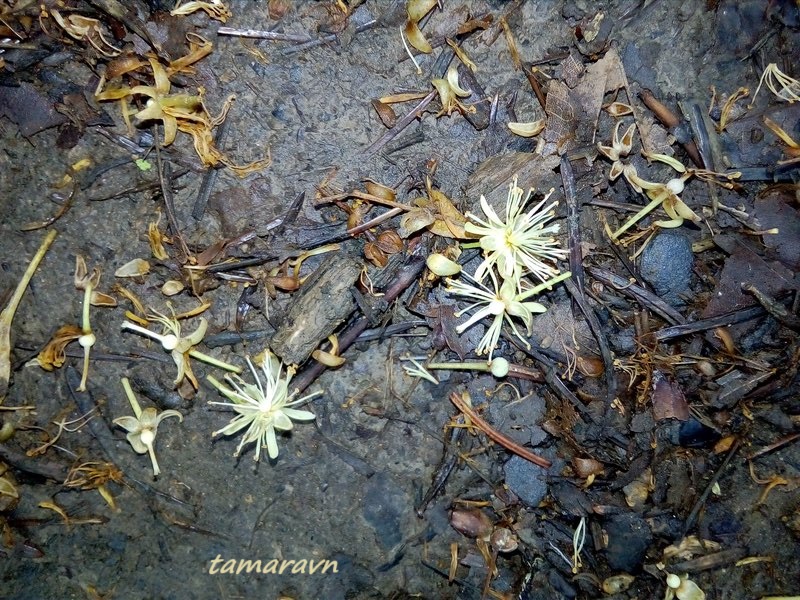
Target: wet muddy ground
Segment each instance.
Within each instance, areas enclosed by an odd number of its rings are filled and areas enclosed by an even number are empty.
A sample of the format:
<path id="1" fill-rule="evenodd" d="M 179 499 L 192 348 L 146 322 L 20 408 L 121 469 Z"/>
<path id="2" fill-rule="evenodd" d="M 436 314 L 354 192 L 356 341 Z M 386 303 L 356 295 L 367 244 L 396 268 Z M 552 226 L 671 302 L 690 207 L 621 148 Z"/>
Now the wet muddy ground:
<path id="1" fill-rule="evenodd" d="M 695 583 L 709 599 L 800 595 L 800 404 L 797 403 L 798 154 L 764 117 L 800 141 L 800 110 L 763 87 L 752 99 L 767 64 L 797 77 L 799 7 L 794 2 L 444 2 L 420 22 L 434 52 L 418 56 L 420 74 L 403 51 L 406 4 L 392 1 L 228 3 L 232 15 L 224 26 L 296 35 L 298 40 L 237 38 L 201 12 L 185 17 L 139 6 L 138 21 L 110 20 L 106 2 L 70 3 L 77 13 L 97 17 L 114 43 L 144 57 L 151 50 L 141 37 L 127 33 L 135 23 L 162 49 L 162 62 L 187 54 L 186 33 L 203 35 L 214 51 L 194 64 L 195 73 L 177 73 L 171 92 L 193 94 L 202 86 L 210 114 L 217 115 L 232 94 L 219 149 L 235 164 L 271 158 L 270 165 L 239 178 L 230 168 L 215 169 L 213 182 L 184 131 L 156 155 L 159 129 L 125 127 L 118 101 L 98 102 L 93 95 L 109 60 L 92 43 L 70 39 L 50 15 L 40 23 L 22 19 L 39 13 L 11 1 L 3 19 L 25 32 L 32 50 L 6 50 L 0 104 L 0 290 L 9 297 L 48 231 L 59 232 L 36 271 L 11 325 L 12 381 L 3 405 L 1 447 L 6 468 L 1 552 L 2 596 L 10 598 L 664 598 L 670 573 Z M 479 196 L 501 209 L 513 174 L 540 199 L 552 187 L 560 242 L 584 268 L 583 276 L 536 297 L 548 310 L 533 319 L 530 348 L 510 334 L 494 351 L 519 369 L 499 380 L 488 373 L 436 370 L 437 384 L 407 375 L 402 358 L 458 363 L 474 359 L 484 324 L 454 333 L 461 307 L 422 263 L 433 252 L 457 245 L 453 237 L 423 230 L 399 238 L 400 216 L 350 236 L 354 227 L 388 210 L 380 202 L 357 199 L 366 179 L 396 189 L 396 203 L 428 195 L 426 179 L 461 213 L 480 213 Z M 319 393 L 303 407 L 317 417 L 278 436 L 278 459 L 249 444 L 235 457 L 243 434 L 211 437 L 231 421 L 225 401 L 207 376 L 222 380 L 225 370 L 189 358 L 198 383 L 175 386 L 176 363 L 158 342 L 122 328 L 123 321 L 142 316 L 120 285 L 145 304 L 146 312 L 183 313 L 209 303 L 202 314 L 181 321 L 183 336 L 193 332 L 204 318 L 209 331 L 196 349 L 241 368 L 268 345 L 299 368 L 293 384 Z M 700 218 L 615 248 L 608 235 L 648 201 L 621 178 L 609 183 L 611 161 L 598 154 L 596 143 L 611 144 L 615 119 L 599 107 L 615 100 L 634 106 L 624 126 L 637 122 L 631 157 L 643 177 L 661 182 L 675 176 L 667 166 L 639 155 L 643 140 L 690 166 L 691 122 L 672 129 L 661 125 L 640 97 L 645 89 L 667 107 L 692 117 L 695 105 L 706 114 L 715 89 L 717 107 L 703 123 L 716 126 L 725 99 L 744 86 L 750 95 L 734 104 L 726 131 L 713 137 L 713 170 L 745 171 L 735 190 L 692 179 L 680 197 Z M 389 131 L 371 101 L 395 93 L 431 91 L 454 55 L 443 37 L 456 39 L 477 68 L 461 101 L 476 112 L 435 115 L 443 109 L 437 97 L 420 118 L 378 149 L 371 145 Z M 76 391 L 83 372 L 83 350 L 74 338 L 63 365 L 48 371 L 32 363 L 62 325 L 81 326 L 84 292 L 75 288 L 77 256 L 102 272 L 98 288 L 118 305 L 90 309 L 95 338 L 85 393 Z M 156 479 L 147 454 L 136 454 L 115 419 L 133 413 L 120 379 L 128 378 L 142 408 L 179 411 L 157 428 L 156 453 L 161 473 Z M 479 414 L 495 430 L 552 463 L 546 470 L 492 442 L 449 398 L 468 391 Z M 572 110 L 549 111 L 548 128 L 539 137 L 521 138 L 505 127 L 509 121 L 530 122 L 546 116 L 524 71 L 548 94 L 571 93 Z M 89 462 L 115 464 L 104 487 L 117 509 L 95 490 L 79 490 L 62 485 L 75 467 Z M 311 350 L 330 349 L 329 334 L 345 339 L 355 326 L 368 330 L 342 354 L 346 360 L 312 377 Z M 335 251 L 304 259 L 298 273 L 284 266 L 307 250 L 335 242 Z M 167 258 L 153 257 L 147 225 L 158 222 Z M 150 262 L 149 272 L 116 278 L 115 272 L 135 258 Z M 443 463 L 455 466 L 439 494 L 425 498 Z M 284 573 L 231 572 L 248 559 Z M 579 566 L 573 556 L 575 529 L 586 528 Z M 473 423 L 444 451 L 453 423 Z M 399 120 L 423 99 L 392 105 Z M 565 191 L 565 161 L 572 167 L 575 192 Z M 571 125 L 567 135 L 553 130 L 553 114 Z M 661 209 L 629 230 L 667 219 Z M 462 255 L 465 270 L 474 272 L 477 252 Z M 141 85 L 152 85 L 145 59 L 139 77 Z M 164 295 L 163 286 L 181 282 L 181 292 Z M 752 283 L 765 297 L 740 289 Z M 522 69 L 518 69 L 510 45 L 516 45 Z M 309 573 L 322 560 L 328 572 Z"/>

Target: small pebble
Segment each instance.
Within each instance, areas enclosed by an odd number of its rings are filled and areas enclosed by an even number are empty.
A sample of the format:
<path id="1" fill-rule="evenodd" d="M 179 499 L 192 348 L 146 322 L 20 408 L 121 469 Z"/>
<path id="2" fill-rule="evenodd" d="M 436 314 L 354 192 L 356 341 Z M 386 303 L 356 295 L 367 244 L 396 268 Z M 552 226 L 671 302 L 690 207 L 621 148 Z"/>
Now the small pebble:
<path id="1" fill-rule="evenodd" d="M 689 290 L 690 280 L 694 259 L 690 240 L 680 232 L 665 230 L 656 235 L 646 247 L 641 256 L 640 269 L 642 276 L 653 288 L 658 296 L 671 305 L 678 306 L 684 304 L 679 295 Z"/>
<path id="2" fill-rule="evenodd" d="M 547 492 L 546 470 L 518 456 L 514 456 L 504 464 L 505 481 L 511 491 L 515 493 L 526 506 L 535 507 L 541 503 Z"/>

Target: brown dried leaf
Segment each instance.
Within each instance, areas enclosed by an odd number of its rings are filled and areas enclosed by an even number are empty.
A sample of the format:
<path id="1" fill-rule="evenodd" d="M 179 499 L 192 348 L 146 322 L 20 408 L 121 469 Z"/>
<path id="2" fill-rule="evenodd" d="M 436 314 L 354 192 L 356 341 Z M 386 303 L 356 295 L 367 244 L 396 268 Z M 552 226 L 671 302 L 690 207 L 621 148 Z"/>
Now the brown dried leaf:
<path id="1" fill-rule="evenodd" d="M 393 109 L 388 104 L 384 104 L 380 99 L 373 99 L 371 103 L 382 123 L 388 128 L 392 128 L 397 122 L 397 116 Z"/>
<path id="2" fill-rule="evenodd" d="M 689 419 L 689 408 L 685 397 L 679 385 L 675 382 L 670 380 L 663 374 L 656 370 L 653 374 L 653 390 L 652 394 L 653 414 L 656 421 L 670 418 L 674 418 L 684 422 Z"/>
<path id="3" fill-rule="evenodd" d="M 436 316 L 429 317 L 434 320 L 432 327 L 434 335 L 434 339 L 442 340 L 444 345 L 457 354 L 461 360 L 471 351 L 466 338 L 463 338 L 455 332 L 460 320 L 455 315 L 458 307 L 454 304 L 442 304 L 431 308 L 429 312 Z"/>
<path id="4" fill-rule="evenodd" d="M 449 199 L 440 191 L 431 189 L 430 192 L 431 199 L 435 202 L 439 213 L 434 223 L 429 229 L 433 233 L 442 237 L 461 238 L 465 238 L 466 234 L 464 227 L 466 220 L 464 216 L 458 211 Z"/>

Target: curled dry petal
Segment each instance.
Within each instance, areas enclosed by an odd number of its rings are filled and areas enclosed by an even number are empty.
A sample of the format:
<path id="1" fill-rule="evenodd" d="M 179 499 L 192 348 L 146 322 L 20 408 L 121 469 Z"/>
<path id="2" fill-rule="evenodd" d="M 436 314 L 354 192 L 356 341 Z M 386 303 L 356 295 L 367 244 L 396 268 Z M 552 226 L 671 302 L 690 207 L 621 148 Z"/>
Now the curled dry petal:
<path id="1" fill-rule="evenodd" d="M 163 285 L 161 289 L 162 294 L 166 296 L 172 296 L 176 295 L 181 292 L 185 288 L 184 284 L 180 281 L 176 280 L 167 280 Z"/>
<path id="2" fill-rule="evenodd" d="M 431 253 L 426 260 L 426 264 L 429 270 L 436 275 L 442 277 L 449 277 L 460 273 L 462 269 L 460 265 L 441 254 L 435 253 Z"/>
<path id="3" fill-rule="evenodd" d="M 448 69 L 446 76 L 447 81 L 455 94 L 459 97 L 466 97 L 472 94 L 471 90 L 466 90 L 460 87 L 459 80 L 459 74 L 456 65 L 451 65 Z"/>
<path id="4" fill-rule="evenodd" d="M 369 194 L 385 200 L 394 201 L 396 200 L 396 191 L 390 187 L 368 179 L 365 183 L 365 189 Z"/>
<path id="5" fill-rule="evenodd" d="M 545 129 L 545 119 L 540 119 L 532 122 L 509 122 L 507 125 L 510 131 L 516 135 L 527 138 L 535 136 Z"/>
<path id="6" fill-rule="evenodd" d="M 633 142 L 633 137 L 635 132 L 636 124 L 634 123 L 629 126 L 629 127 L 619 142 L 620 152 L 622 156 L 627 156 L 630 152 L 632 148 Z M 615 131 L 615 137 L 616 135 L 616 129 Z M 619 126 L 618 122 L 617 129 Z"/>
<path id="7" fill-rule="evenodd" d="M 437 0 L 409 0 L 407 7 L 407 14 L 410 21 L 418 22 L 420 20 L 437 5 Z"/>
<path id="8" fill-rule="evenodd" d="M 143 276 L 150 272 L 150 263 L 146 260 L 137 258 L 132 260 L 118 268 L 115 272 L 115 277 L 125 278 Z"/>
<path id="9" fill-rule="evenodd" d="M 423 35 L 418 25 L 415 21 L 408 21 L 405 26 L 404 33 L 410 44 L 419 51 L 427 54 L 432 52 L 433 48 Z"/>
<path id="10" fill-rule="evenodd" d="M 65 347 L 82 336 L 82 332 L 81 328 L 75 325 L 65 325 L 60 328 L 38 355 L 36 360 L 41 368 L 47 371 L 51 371 L 55 368 L 59 368 L 65 363 Z"/>
<path id="11" fill-rule="evenodd" d="M 629 115 L 633 113 L 633 109 L 630 105 L 616 101 L 618 102 L 613 102 L 604 108 L 611 116 L 615 117 L 619 117 Z"/>

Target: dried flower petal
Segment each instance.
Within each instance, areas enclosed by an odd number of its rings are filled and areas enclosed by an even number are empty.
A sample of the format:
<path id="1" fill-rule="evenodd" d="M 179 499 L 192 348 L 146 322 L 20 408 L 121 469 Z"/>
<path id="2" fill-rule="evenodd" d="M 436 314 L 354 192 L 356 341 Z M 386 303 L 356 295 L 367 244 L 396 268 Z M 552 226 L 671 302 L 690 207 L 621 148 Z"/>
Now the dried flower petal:
<path id="1" fill-rule="evenodd" d="M 51 371 L 56 368 L 60 368 L 65 363 L 65 349 L 68 344 L 78 339 L 82 334 L 81 328 L 75 325 L 64 325 L 58 329 L 54 335 L 38 355 L 35 360 L 38 365 L 43 369 L 47 371 Z"/>
<path id="2" fill-rule="evenodd" d="M 510 131 L 516 135 L 526 138 L 536 136 L 544 130 L 545 126 L 545 119 L 541 119 L 531 122 L 509 122 L 507 125 Z"/>
<path id="3" fill-rule="evenodd" d="M 118 268 L 115 272 L 115 277 L 126 278 L 143 276 L 150 272 L 150 263 L 146 260 L 137 258 L 132 260 Z"/>
<path id="4" fill-rule="evenodd" d="M 462 269 L 460 265 L 441 254 L 433 253 L 426 258 L 426 264 L 429 270 L 436 275 L 442 277 L 450 277 L 460 273 Z"/>
<path id="5" fill-rule="evenodd" d="M 433 48 L 424 36 L 416 21 L 408 21 L 405 26 L 404 32 L 405 36 L 413 47 L 421 52 L 428 54 L 432 52 Z"/>

